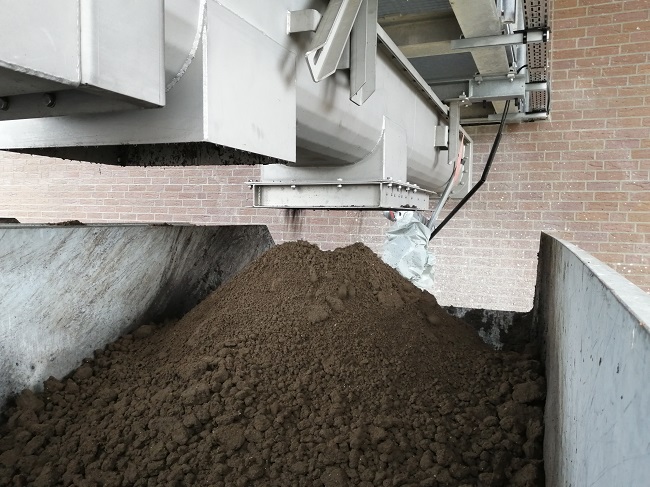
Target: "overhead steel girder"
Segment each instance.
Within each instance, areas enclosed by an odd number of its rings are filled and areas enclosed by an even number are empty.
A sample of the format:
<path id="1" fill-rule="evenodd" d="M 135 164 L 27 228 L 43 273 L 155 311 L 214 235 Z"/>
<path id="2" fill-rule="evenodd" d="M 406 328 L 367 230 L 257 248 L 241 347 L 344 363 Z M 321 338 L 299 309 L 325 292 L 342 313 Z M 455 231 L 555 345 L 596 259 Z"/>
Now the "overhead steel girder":
<path id="1" fill-rule="evenodd" d="M 460 38 L 463 34 L 453 12 L 442 14 L 420 14 L 400 17 L 388 20 L 384 19 L 381 24 L 386 32 L 399 47 L 403 53 L 408 59 L 450 54 L 459 52 L 451 50 L 450 39 Z"/>
<path id="2" fill-rule="evenodd" d="M 450 0 L 451 6 L 461 28 L 464 37 L 468 38 L 480 36 L 489 36 L 501 34 L 501 23 L 500 14 L 497 10 L 494 0 L 467 1 L 463 0 Z M 493 75 L 499 75 L 508 72 L 510 68 L 505 48 L 501 46 L 472 51 L 472 56 L 479 72 L 482 76 Z M 504 102 L 497 101 L 492 103 L 496 112 L 503 112 Z"/>

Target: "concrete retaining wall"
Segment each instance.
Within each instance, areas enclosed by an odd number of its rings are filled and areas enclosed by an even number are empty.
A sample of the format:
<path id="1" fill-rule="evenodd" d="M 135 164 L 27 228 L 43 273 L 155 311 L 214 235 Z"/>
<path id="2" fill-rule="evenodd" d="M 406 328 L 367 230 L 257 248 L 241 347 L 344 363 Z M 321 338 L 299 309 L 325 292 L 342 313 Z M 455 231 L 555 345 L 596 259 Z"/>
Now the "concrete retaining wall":
<path id="1" fill-rule="evenodd" d="M 570 244 L 543 234 L 541 242 L 535 314 L 537 325 L 545 329 L 545 351 L 548 388 L 545 416 L 546 425 L 544 451 L 547 486 L 569 486 L 609 487 L 614 486 L 650 486 L 650 312 L 650 296 L 593 257 Z"/>
<path id="2" fill-rule="evenodd" d="M 62 377 L 97 349 L 138 325 L 181 316 L 209 293 L 272 245 L 273 241 L 265 226 L 229 226 L 219 227 L 122 225 L 118 226 L 48 226 L 0 225 L 0 409 L 11 394 L 26 388 L 38 388 L 48 376 Z"/>

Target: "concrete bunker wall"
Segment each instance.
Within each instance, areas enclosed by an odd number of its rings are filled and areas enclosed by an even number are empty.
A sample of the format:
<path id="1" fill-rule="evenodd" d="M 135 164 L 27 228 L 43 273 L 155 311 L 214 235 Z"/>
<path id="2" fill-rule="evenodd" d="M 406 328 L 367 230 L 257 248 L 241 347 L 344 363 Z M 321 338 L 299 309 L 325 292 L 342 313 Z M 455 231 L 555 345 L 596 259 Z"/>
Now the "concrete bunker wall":
<path id="1" fill-rule="evenodd" d="M 650 415 L 650 389 L 647 384 L 650 373 L 650 296 L 611 269 L 579 248 L 542 233 L 538 273 L 535 318 L 545 337 L 545 352 L 548 389 L 545 413 L 545 433 L 544 456 L 547 486 L 577 486 L 650 485 Z"/>

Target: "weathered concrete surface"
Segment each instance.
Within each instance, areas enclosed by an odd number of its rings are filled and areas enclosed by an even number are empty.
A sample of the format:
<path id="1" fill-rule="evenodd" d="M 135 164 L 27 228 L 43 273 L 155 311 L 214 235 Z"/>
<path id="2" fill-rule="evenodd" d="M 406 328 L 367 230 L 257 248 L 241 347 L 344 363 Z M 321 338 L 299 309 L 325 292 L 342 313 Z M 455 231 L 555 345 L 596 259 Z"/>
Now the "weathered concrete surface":
<path id="1" fill-rule="evenodd" d="M 572 245 L 543 234 L 541 242 L 535 315 L 538 325 L 545 328 L 545 351 L 548 388 L 545 415 L 545 434 L 544 455 L 547 486 L 565 486 L 609 487 L 614 486 L 650 486 L 650 321 L 650 296 L 596 259 Z"/>
<path id="2" fill-rule="evenodd" d="M 266 227 L 252 226 L 199 227 L 195 226 L 47 226 L 1 225 L 0 234 L 0 409 L 8 396 L 24 388 L 38 388 L 50 375 L 61 377 L 77 366 L 82 359 L 135 326 L 180 316 L 193 307 L 209 293 L 272 245 L 273 241 Z"/>

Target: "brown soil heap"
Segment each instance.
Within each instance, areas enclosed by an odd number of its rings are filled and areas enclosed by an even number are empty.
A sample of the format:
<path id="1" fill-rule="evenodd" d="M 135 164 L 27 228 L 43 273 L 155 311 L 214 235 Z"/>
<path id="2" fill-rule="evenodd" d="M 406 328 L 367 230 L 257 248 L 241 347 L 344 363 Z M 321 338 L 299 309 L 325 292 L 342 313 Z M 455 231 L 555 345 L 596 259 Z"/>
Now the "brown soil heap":
<path id="1" fill-rule="evenodd" d="M 485 346 L 469 326 L 445 313 L 430 294 L 417 290 L 360 243 L 327 253 L 308 243 L 289 243 L 273 248 L 175 324 L 162 327 L 145 326 L 100 350 L 65 380 L 48 379 L 44 393 L 21 392 L 0 429 L 0 485 L 156 486 L 161 485 L 258 486 L 542 486 L 541 444 L 544 383 L 539 363 L 526 355 L 496 352 Z"/>

